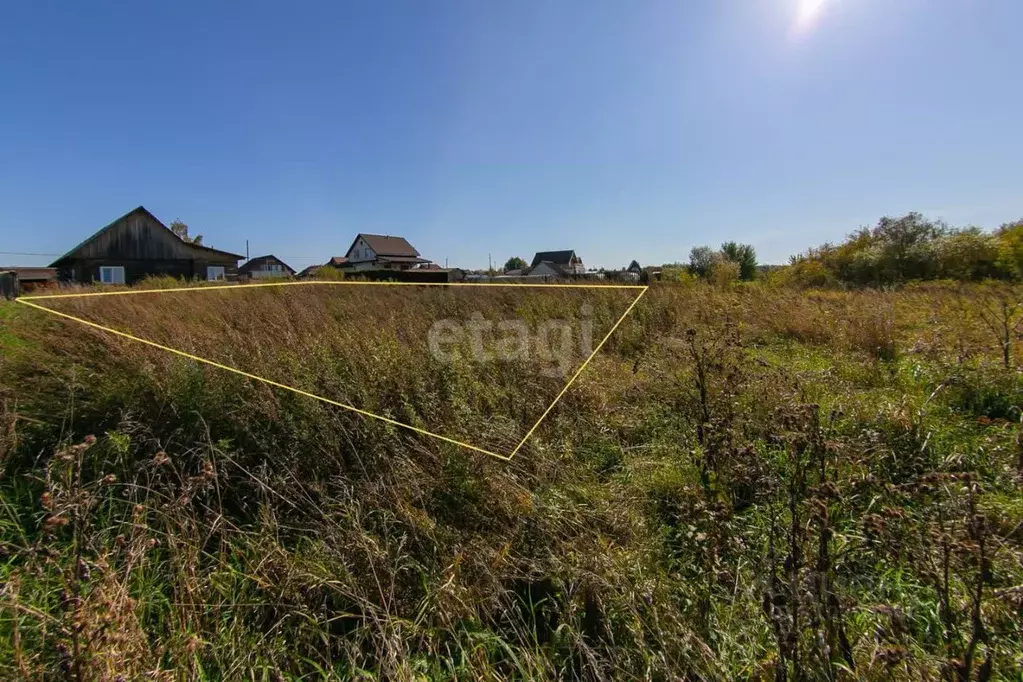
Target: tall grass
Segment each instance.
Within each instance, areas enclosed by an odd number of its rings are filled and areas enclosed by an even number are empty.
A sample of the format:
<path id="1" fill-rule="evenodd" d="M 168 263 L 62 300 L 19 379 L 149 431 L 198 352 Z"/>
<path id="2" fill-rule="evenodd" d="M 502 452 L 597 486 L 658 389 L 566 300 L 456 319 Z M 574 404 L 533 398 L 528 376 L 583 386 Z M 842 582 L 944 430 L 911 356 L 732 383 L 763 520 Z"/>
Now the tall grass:
<path id="1" fill-rule="evenodd" d="M 1 548 L 0 671 L 6 678 L 143 679 L 1017 679 L 1023 640 L 1023 556 L 1019 376 L 1003 366 L 1003 348 L 976 320 L 962 319 L 952 291 L 796 293 L 755 286 L 699 286 L 653 288 L 517 457 L 507 463 L 356 415 L 338 408 L 18 307 L 4 308 L 0 368 Z M 422 343 L 430 323 L 440 317 L 513 316 L 533 322 L 578 316 L 582 301 L 571 292 L 359 288 L 356 298 L 328 286 L 120 297 L 62 302 L 59 309 L 418 425 L 500 446 L 520 436 L 563 384 L 525 364 L 436 363 Z M 625 306 L 610 290 L 589 298 L 597 328 L 606 330 Z"/>

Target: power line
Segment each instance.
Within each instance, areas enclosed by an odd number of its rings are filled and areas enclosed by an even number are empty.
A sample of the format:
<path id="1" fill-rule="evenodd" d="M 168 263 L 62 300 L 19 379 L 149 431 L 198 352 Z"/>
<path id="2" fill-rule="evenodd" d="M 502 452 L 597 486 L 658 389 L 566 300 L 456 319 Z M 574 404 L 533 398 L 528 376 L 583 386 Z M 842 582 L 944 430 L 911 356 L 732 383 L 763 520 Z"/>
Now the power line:
<path id="1" fill-rule="evenodd" d="M 0 251 L 0 256 L 16 256 L 39 257 L 58 257 L 64 254 L 55 253 L 21 252 L 12 252 Z M 278 256 L 284 260 L 305 261 L 313 261 L 320 262 L 324 260 L 323 256 L 286 256 Z"/>
<path id="2" fill-rule="evenodd" d="M 27 252 L 12 252 L 0 251 L 0 255 L 31 256 L 43 256 L 54 257 L 64 255 L 60 253 L 49 253 Z M 322 258 L 322 256 L 281 256 L 281 258 L 287 258 L 295 260 L 317 260 Z"/>
<path id="3" fill-rule="evenodd" d="M 282 259 L 297 260 L 322 260 L 324 256 L 317 256 L 313 257 L 307 256 L 293 256 L 283 255 L 278 257 Z"/>

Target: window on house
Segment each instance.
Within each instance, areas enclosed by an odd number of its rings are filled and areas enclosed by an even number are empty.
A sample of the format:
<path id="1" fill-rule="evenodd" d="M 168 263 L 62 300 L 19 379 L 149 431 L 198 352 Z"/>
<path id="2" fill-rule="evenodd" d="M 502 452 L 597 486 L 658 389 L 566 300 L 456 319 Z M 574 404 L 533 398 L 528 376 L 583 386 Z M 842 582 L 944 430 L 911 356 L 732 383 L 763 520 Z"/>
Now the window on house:
<path id="1" fill-rule="evenodd" d="M 125 271 L 123 266 L 100 266 L 100 282 L 107 284 L 125 284 Z"/>
<path id="2" fill-rule="evenodd" d="M 282 266 L 279 264 L 268 264 L 268 268 L 267 269 L 271 272 L 278 273 L 282 271 Z"/>
<path id="3" fill-rule="evenodd" d="M 225 280 L 225 271 L 224 266 L 207 266 L 207 281 L 218 281 Z"/>

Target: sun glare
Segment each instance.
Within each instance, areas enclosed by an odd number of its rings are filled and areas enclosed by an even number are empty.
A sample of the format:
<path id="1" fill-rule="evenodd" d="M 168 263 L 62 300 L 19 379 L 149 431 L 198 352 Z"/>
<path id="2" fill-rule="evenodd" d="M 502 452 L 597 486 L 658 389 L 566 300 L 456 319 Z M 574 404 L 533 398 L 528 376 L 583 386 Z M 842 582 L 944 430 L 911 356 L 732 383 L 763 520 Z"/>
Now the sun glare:
<path id="1" fill-rule="evenodd" d="M 813 28 L 817 21 L 824 7 L 830 0 L 798 0 L 795 20 L 793 24 L 793 31 L 796 33 L 803 33 Z"/>

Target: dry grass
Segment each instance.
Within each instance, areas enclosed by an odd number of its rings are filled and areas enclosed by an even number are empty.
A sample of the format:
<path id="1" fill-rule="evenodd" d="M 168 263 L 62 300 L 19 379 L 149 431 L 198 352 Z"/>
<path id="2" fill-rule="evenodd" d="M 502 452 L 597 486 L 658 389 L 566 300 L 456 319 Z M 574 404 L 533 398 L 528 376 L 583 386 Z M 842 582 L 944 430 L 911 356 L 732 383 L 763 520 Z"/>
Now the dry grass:
<path id="1" fill-rule="evenodd" d="M 965 293 L 936 286 L 899 292 L 794 292 L 757 286 L 653 288 L 519 457 L 509 464 L 370 421 L 335 408 L 23 310 L 5 309 L 0 368 L 3 586 L 0 596 L 0 669 L 5 677 L 93 679 L 771 679 L 1008 679 L 1020 666 L 1023 569 L 1019 377 L 1003 366 L 1001 344 L 978 317 L 961 315 Z M 446 316 L 514 314 L 533 321 L 577 315 L 580 302 L 561 292 L 382 293 L 347 300 L 298 286 L 293 294 L 254 295 L 233 306 L 222 296 L 144 304 L 134 295 L 98 311 L 78 302 L 62 308 L 104 321 L 420 423 L 497 440 L 526 424 L 553 384 L 534 373 L 463 362 L 439 368 L 421 348 L 426 321 Z M 605 326 L 623 306 L 608 292 L 593 315 Z"/>

